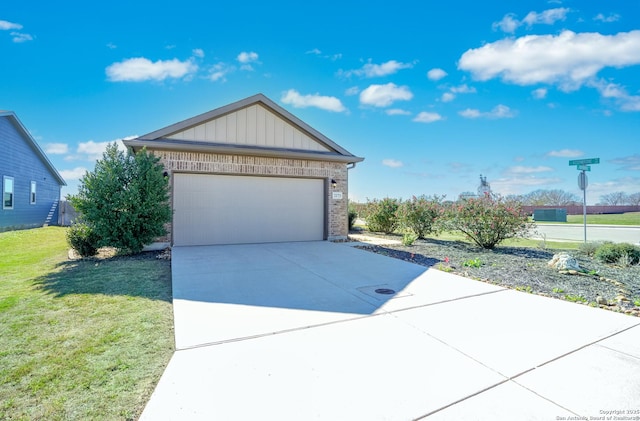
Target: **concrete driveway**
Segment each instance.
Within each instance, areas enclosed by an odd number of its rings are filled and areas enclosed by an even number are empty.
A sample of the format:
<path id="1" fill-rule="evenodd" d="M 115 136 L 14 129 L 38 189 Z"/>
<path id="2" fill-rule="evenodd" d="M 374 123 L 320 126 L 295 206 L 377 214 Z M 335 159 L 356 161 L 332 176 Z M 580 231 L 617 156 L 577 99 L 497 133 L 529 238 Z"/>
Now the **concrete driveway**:
<path id="1" fill-rule="evenodd" d="M 627 413 L 640 418 L 640 319 L 589 307 L 505 289 L 350 247 L 348 243 L 311 242 L 296 243 L 173 248 L 172 262 L 176 351 L 140 419 L 145 420 L 407 420 L 415 419 L 548 420 L 615 415 L 606 411 L 637 411 Z"/>

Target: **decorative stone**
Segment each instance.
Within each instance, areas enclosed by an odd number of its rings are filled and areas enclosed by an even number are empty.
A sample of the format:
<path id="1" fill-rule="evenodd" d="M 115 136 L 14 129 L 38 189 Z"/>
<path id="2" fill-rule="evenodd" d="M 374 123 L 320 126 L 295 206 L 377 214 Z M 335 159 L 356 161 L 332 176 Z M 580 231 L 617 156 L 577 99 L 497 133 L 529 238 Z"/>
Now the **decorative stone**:
<path id="1" fill-rule="evenodd" d="M 579 265 L 576 259 L 572 256 L 566 252 L 562 252 L 554 255 L 552 259 L 548 262 L 548 266 L 558 270 L 571 270 L 580 271 L 582 270 Z"/>
<path id="2" fill-rule="evenodd" d="M 597 296 L 596 299 L 596 303 L 599 305 L 608 305 L 608 301 L 602 297 L 601 296 Z"/>

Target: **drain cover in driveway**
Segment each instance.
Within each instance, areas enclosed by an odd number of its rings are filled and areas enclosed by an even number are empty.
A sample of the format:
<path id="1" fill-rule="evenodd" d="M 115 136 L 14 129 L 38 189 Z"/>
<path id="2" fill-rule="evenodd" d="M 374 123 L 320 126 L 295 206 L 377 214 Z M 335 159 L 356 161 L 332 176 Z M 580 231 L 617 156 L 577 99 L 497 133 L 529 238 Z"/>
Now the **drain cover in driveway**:
<path id="1" fill-rule="evenodd" d="M 358 291 L 365 294 L 378 300 L 383 301 L 394 298 L 399 298 L 413 295 L 403 291 L 398 291 L 389 284 L 378 285 L 366 286 L 357 288 Z"/>

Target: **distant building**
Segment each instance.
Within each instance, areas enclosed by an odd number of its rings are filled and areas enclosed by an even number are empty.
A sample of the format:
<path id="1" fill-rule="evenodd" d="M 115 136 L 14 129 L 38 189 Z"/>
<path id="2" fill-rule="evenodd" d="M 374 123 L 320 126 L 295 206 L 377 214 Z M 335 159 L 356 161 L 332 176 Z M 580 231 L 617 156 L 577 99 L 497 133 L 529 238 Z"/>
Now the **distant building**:
<path id="1" fill-rule="evenodd" d="M 483 197 L 491 195 L 491 189 L 490 185 L 487 181 L 486 176 L 483 177 L 481 173 L 480 178 L 480 184 L 477 190 L 477 196 L 479 197 Z"/>
<path id="2" fill-rule="evenodd" d="M 10 111 L 0 111 L 0 143 L 2 150 L 0 157 L 0 176 L 2 180 L 2 206 L 0 210 L 0 231 L 31 228 L 56 224 L 58 220 L 58 207 L 61 191 L 61 187 L 67 185 L 63 179 L 44 153 L 14 113 Z"/>

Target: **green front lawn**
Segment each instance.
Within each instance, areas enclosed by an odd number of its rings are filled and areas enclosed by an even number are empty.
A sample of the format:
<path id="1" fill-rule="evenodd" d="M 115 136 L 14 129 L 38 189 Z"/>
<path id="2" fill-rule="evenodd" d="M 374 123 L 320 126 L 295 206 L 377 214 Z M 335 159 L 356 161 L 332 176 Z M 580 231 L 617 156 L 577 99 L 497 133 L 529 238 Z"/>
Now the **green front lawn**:
<path id="1" fill-rule="evenodd" d="M 172 354 L 174 345 L 171 291 L 170 263 L 148 254 L 128 257 L 99 258 L 73 261 L 69 260 L 64 228 L 50 227 L 29 230 L 0 233 L 0 420 L 130 420 L 138 418 Z"/>
<path id="2" fill-rule="evenodd" d="M 617 214 L 599 214 L 587 215 L 587 224 L 617 225 L 640 226 L 640 212 L 627 212 L 629 213 Z M 567 223 L 574 224 L 584 224 L 583 215 L 567 215 Z M 546 222 L 539 222 L 545 224 L 550 223 L 558 223 L 556 222 Z"/>

